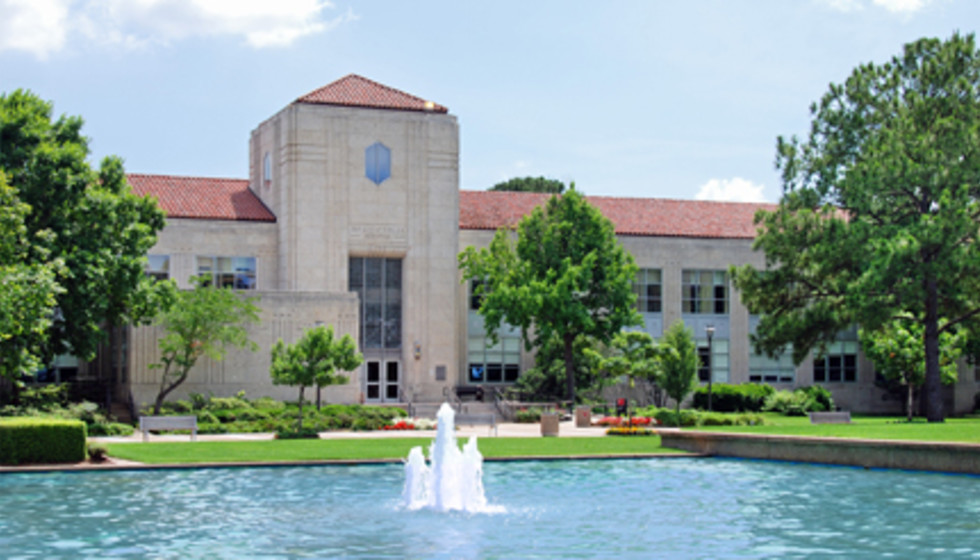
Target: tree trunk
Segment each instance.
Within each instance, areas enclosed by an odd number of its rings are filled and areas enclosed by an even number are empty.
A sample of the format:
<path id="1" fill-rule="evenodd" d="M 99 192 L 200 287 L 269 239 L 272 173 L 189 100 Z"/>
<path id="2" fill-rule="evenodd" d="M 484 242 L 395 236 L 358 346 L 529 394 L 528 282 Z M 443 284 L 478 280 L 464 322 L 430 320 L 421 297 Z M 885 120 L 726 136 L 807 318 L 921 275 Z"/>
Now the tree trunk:
<path id="1" fill-rule="evenodd" d="M 938 290 L 935 279 L 928 277 L 925 281 L 926 294 L 924 332 L 924 340 L 926 367 L 925 378 L 922 395 L 926 405 L 926 417 L 929 422 L 943 422 L 945 417 L 944 405 L 941 390 L 938 315 Z"/>
<path id="2" fill-rule="evenodd" d="M 912 383 L 907 379 L 907 401 L 906 403 L 907 419 L 910 424 L 913 420 L 913 413 L 914 391 L 914 387 Z"/>
<path id="3" fill-rule="evenodd" d="M 568 398 L 573 407 L 575 403 L 575 383 L 573 349 L 574 336 L 566 334 L 564 337 L 564 356 L 566 375 L 566 385 Z"/>
<path id="4" fill-rule="evenodd" d="M 319 412 L 321 409 L 321 385 L 318 383 L 316 386 L 316 410 Z"/>
<path id="5" fill-rule="evenodd" d="M 303 408 L 303 403 L 305 386 L 301 385 L 299 391 L 299 402 L 298 400 L 299 412 L 297 432 L 302 432 Z"/>

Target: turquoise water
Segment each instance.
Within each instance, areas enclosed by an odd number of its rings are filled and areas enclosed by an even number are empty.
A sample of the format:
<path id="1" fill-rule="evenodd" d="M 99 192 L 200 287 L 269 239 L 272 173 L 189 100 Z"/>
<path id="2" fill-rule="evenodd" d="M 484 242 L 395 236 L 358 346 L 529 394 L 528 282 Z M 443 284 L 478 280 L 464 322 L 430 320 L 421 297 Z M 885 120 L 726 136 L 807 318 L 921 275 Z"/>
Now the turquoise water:
<path id="1" fill-rule="evenodd" d="M 407 512 L 399 503 L 404 474 L 401 466 L 315 467 L 30 474 L 0 474 L 0 558 L 748 558 L 980 558 L 980 478 L 744 461 L 696 459 L 486 463 L 484 481 L 488 502 L 505 507 L 505 514 Z"/>

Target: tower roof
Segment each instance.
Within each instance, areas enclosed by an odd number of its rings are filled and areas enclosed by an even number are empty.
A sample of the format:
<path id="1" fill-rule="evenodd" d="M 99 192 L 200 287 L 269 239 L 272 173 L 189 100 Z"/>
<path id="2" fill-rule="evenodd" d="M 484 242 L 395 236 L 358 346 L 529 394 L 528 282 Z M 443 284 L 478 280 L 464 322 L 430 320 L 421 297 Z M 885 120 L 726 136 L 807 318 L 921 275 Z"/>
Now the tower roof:
<path id="1" fill-rule="evenodd" d="M 350 74 L 327 85 L 299 97 L 295 102 L 302 103 L 374 108 L 439 113 L 448 113 L 448 109 L 441 105 L 376 82 L 355 74 Z"/>

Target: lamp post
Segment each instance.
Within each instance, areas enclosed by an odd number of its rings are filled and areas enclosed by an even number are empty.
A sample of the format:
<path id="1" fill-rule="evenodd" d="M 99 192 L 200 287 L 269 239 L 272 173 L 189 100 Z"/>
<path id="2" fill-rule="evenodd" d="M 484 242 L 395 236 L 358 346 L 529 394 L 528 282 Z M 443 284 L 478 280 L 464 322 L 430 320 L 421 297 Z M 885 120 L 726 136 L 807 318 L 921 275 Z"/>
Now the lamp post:
<path id="1" fill-rule="evenodd" d="M 706 330 L 708 345 L 707 359 L 708 391 L 708 411 L 712 412 L 712 344 L 712 340 L 715 329 L 713 325 L 708 325 L 705 330 Z"/>

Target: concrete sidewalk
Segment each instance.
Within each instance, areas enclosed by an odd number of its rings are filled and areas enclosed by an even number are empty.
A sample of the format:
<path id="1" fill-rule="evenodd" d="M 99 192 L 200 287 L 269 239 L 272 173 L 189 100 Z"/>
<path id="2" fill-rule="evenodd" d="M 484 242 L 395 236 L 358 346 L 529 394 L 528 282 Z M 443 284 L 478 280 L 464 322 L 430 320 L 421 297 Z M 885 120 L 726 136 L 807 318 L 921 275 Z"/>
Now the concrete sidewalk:
<path id="1" fill-rule="evenodd" d="M 322 439 L 352 439 L 426 437 L 435 438 L 436 430 L 432 430 L 370 431 L 328 431 L 319 433 Z M 531 424 L 515 423 L 502 423 L 497 425 L 497 437 L 541 437 L 540 425 L 536 423 Z M 275 438 L 273 433 L 234 433 L 232 434 L 198 434 L 198 441 L 239 441 L 270 440 Z M 559 437 L 600 437 L 605 435 L 606 428 L 595 426 L 583 428 L 576 427 L 573 420 L 560 423 Z M 486 426 L 457 426 L 456 434 L 461 440 L 475 435 L 480 438 L 495 437 L 493 428 Z M 138 443 L 143 441 L 142 433 L 137 430 L 131 436 L 119 437 L 93 437 L 88 440 L 108 443 Z M 164 441 L 185 442 L 190 440 L 190 435 L 160 434 L 150 434 L 149 442 L 160 442 Z"/>

